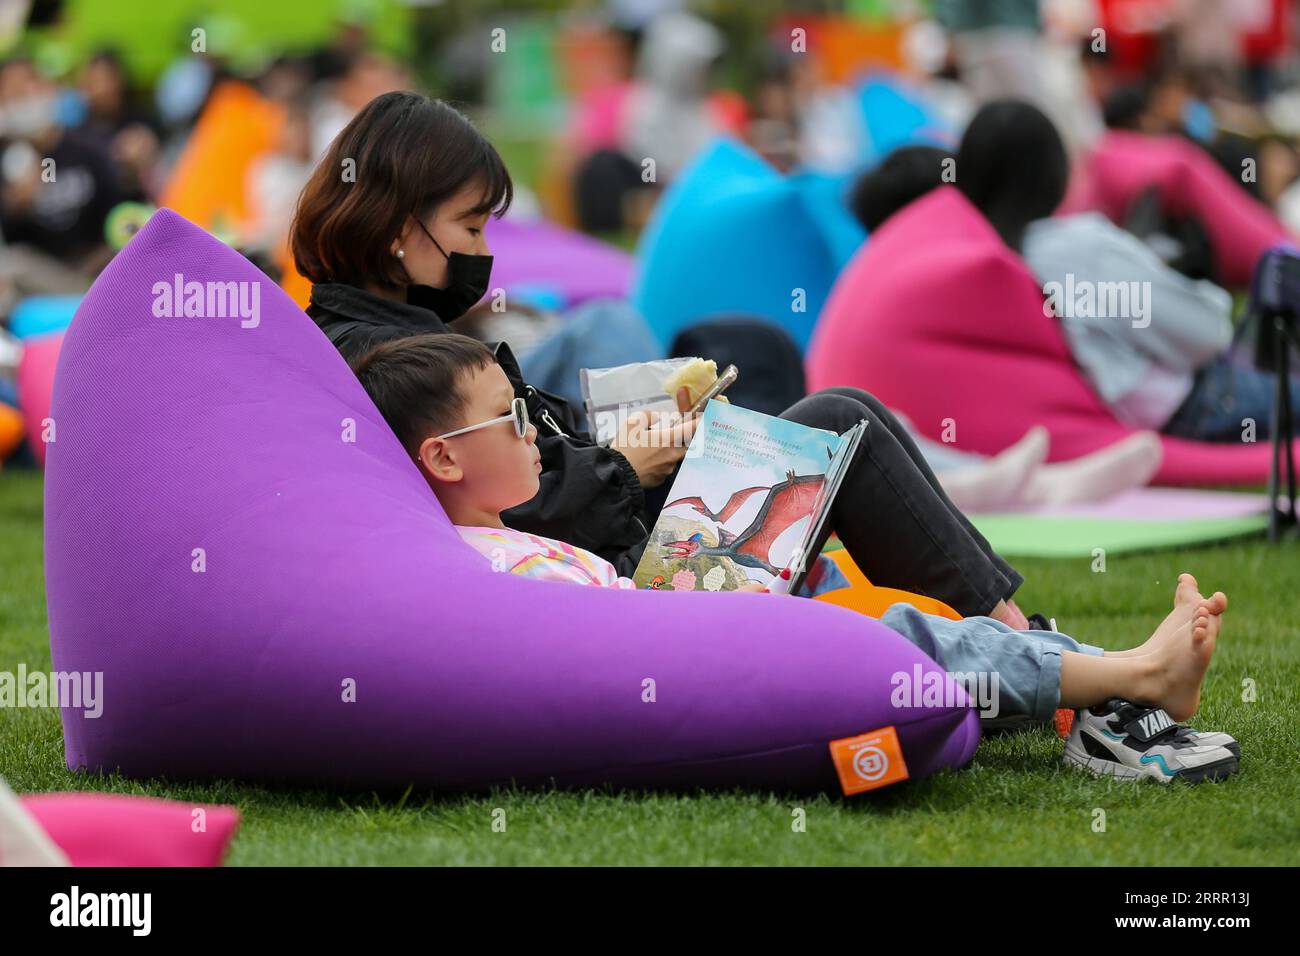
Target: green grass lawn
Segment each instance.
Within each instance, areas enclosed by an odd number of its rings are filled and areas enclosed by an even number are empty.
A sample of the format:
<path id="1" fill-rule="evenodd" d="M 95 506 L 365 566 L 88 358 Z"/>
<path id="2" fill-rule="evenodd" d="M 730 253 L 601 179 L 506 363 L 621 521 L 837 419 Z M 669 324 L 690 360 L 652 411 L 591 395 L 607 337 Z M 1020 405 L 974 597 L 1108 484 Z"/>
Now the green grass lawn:
<path id="1" fill-rule="evenodd" d="M 1276 548 L 1253 539 L 1215 547 L 1108 558 L 1106 573 L 1093 574 L 1087 560 L 1017 562 L 1028 581 L 1018 597 L 1022 608 L 1054 614 L 1062 628 L 1081 640 L 1110 647 L 1126 646 L 1145 637 L 1168 610 L 1178 570 L 1192 570 L 1205 588 L 1227 591 L 1231 606 L 1195 726 L 1229 731 L 1243 743 L 1243 770 L 1225 782 L 1189 787 L 1103 782 L 1060 765 L 1061 742 L 1047 730 L 987 739 L 970 767 L 848 801 L 770 793 L 707 793 L 680 795 L 505 791 L 483 797 L 397 796 L 252 786 L 230 781 L 199 783 L 73 775 L 65 769 L 58 711 L 0 710 L 0 772 L 18 792 L 91 789 L 234 804 L 244 819 L 228 862 L 235 864 L 1026 864 L 1175 865 L 1294 864 L 1300 860 L 1300 755 L 1291 721 L 1300 702 L 1300 544 Z M 43 583 L 40 476 L 4 471 L 0 476 L 0 670 L 50 668 Z M 806 833 L 792 832 L 792 809 L 807 811 Z M 505 809 L 506 832 L 492 830 L 494 808 Z M 1253 679 L 1257 700 L 1243 702 L 1243 680 Z M 1105 832 L 1094 832 L 1097 809 L 1105 811 Z"/>

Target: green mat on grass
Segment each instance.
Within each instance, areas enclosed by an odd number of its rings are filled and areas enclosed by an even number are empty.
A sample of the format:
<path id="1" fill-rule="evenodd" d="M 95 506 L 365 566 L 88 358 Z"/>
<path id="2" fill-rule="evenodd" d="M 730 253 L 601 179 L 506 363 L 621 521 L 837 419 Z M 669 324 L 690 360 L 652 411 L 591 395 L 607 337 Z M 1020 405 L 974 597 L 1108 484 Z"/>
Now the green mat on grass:
<path id="1" fill-rule="evenodd" d="M 1019 514 L 988 514 L 972 516 L 971 520 L 999 554 L 1017 557 L 1067 558 L 1090 558 L 1099 547 L 1109 554 L 1152 550 L 1202 544 L 1259 533 L 1268 529 L 1268 514 L 1247 516 L 1174 520 L 1100 520 L 1093 518 Z"/>

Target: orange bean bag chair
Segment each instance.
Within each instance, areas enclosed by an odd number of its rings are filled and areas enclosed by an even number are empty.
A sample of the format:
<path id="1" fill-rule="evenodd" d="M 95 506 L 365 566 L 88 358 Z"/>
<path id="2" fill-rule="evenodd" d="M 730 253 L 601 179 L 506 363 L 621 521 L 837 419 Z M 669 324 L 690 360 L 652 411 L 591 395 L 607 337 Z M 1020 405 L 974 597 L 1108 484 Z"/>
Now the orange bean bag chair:
<path id="1" fill-rule="evenodd" d="M 850 586 L 821 594 L 813 599 L 853 610 L 874 618 L 880 618 L 891 605 L 902 602 L 909 603 L 923 612 L 957 620 L 961 617 L 956 611 L 944 603 L 935 599 L 901 590 L 873 585 L 859 569 L 845 548 L 829 553 L 849 582 Z"/>
<path id="2" fill-rule="evenodd" d="M 159 201 L 160 206 L 169 207 L 191 221 L 211 231 L 237 232 L 250 217 L 245 191 L 247 174 L 253 163 L 277 144 L 284 118 L 283 108 L 264 98 L 252 87 L 242 82 L 227 81 L 215 90 L 194 127 Z"/>
<path id="3" fill-rule="evenodd" d="M 282 273 L 280 287 L 285 291 L 298 307 L 305 311 L 310 304 L 312 283 L 297 270 L 291 251 L 287 245 L 279 259 Z"/>
<path id="4" fill-rule="evenodd" d="M 0 461 L 7 457 L 20 443 L 25 432 L 23 420 L 18 410 L 4 403 L 0 403 Z"/>

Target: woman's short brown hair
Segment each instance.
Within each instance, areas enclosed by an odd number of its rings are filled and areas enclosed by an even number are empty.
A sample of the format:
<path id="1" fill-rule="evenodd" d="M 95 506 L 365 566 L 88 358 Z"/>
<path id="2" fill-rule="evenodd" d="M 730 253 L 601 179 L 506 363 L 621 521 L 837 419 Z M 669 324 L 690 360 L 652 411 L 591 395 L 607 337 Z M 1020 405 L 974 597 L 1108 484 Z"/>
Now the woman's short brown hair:
<path id="1" fill-rule="evenodd" d="M 391 251 L 391 242 L 400 234 L 408 215 L 424 216 L 470 183 L 481 182 L 483 193 L 477 212 L 501 215 L 512 201 L 513 188 L 509 173 L 495 148 L 462 113 L 446 103 L 413 92 L 391 92 L 372 99 L 334 139 L 300 196 L 290 239 L 297 270 L 314 283 L 337 282 L 363 287 L 371 283 L 397 287 L 410 281 Z"/>

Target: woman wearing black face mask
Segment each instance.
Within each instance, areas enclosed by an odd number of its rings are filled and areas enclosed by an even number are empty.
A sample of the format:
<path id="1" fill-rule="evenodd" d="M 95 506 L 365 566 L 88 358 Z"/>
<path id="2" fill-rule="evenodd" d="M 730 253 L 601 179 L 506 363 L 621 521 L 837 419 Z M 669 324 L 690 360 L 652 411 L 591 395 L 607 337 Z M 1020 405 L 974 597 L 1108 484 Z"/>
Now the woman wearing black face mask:
<path id="1" fill-rule="evenodd" d="M 503 213 L 512 199 L 512 183 L 499 154 L 463 116 L 447 105 L 413 93 L 388 93 L 373 100 L 339 135 L 303 190 L 291 236 L 297 268 L 314 283 L 309 313 L 349 361 L 404 329 L 410 332 L 442 331 L 488 291 L 492 260 L 482 229 L 490 215 Z"/>
<path id="2" fill-rule="evenodd" d="M 512 199 L 512 182 L 499 154 L 462 114 L 446 104 L 409 91 L 381 95 L 366 106 L 337 137 L 300 196 L 291 239 L 297 269 L 314 283 L 308 313 L 350 363 L 384 341 L 412 334 L 445 331 L 489 290 L 492 259 L 483 230 L 490 215 L 503 213 Z M 537 426 L 543 472 L 538 497 L 503 516 L 513 528 L 565 540 L 603 555 L 630 576 L 649 534 L 643 488 L 661 484 L 681 454 L 694 424 L 676 426 L 676 434 L 638 443 L 627 432 L 609 448 L 591 442 L 578 412 L 566 400 L 526 384 L 507 345 L 497 344 L 496 355 Z"/>
<path id="3" fill-rule="evenodd" d="M 297 269 L 314 283 L 308 313 L 350 363 L 383 341 L 417 333 L 444 331 L 489 289 L 491 255 L 482 231 L 488 216 L 510 204 L 512 182 L 495 148 L 459 113 L 447 105 L 413 93 L 388 93 L 374 100 L 339 134 L 302 194 L 291 238 Z M 784 418 L 842 433 L 865 417 L 870 426 L 847 473 L 817 551 L 834 529 L 863 571 L 877 584 L 920 592 L 941 599 L 965 615 L 988 614 L 1012 624 L 1025 622 L 1010 598 L 1023 579 L 1001 559 L 945 496 L 911 439 L 886 408 L 865 391 L 833 388 L 804 398 L 781 414 Z M 537 426 L 543 469 L 536 498 L 501 515 L 509 527 L 565 541 L 595 552 L 631 577 L 657 515 L 643 490 L 665 485 L 681 460 L 696 421 L 656 428 L 659 434 L 623 432 L 610 448 L 592 442 L 579 412 L 564 399 L 525 384 L 507 346 L 496 345 L 497 358 Z"/>

